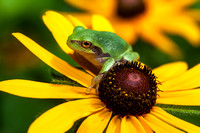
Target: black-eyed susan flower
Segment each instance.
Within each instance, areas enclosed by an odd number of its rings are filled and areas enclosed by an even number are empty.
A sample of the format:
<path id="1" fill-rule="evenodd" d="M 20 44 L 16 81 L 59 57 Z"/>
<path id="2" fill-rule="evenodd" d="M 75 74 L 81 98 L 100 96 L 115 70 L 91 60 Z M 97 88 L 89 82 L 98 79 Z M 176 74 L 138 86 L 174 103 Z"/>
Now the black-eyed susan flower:
<path id="1" fill-rule="evenodd" d="M 85 94 L 86 88 L 91 84 L 91 80 L 94 75 L 95 69 L 85 69 L 88 73 L 82 71 L 73 67 L 66 62 L 52 54 L 24 35 L 20 33 L 13 33 L 14 36 L 20 41 L 33 53 L 49 66 L 71 79 L 77 82 L 84 87 L 80 87 L 60 84 L 45 83 L 27 80 L 23 80 L 19 79 L 2 81 L 0 83 L 0 90 L 12 94 L 19 96 L 31 98 L 52 99 L 66 99 L 70 101 L 61 104 L 47 111 L 36 119 L 31 125 L 28 131 L 30 133 L 46 133 L 63 133 L 67 131 L 73 126 L 74 122 L 82 118 L 86 118 L 81 124 L 77 131 L 90 133 L 97 132 L 101 133 L 105 131 L 109 133 L 118 132 L 126 133 L 129 132 L 184 132 L 200 132 L 200 128 L 196 126 L 169 114 L 155 104 L 165 104 L 182 105 L 199 106 L 200 102 L 199 98 L 200 92 L 199 85 L 200 64 L 188 70 L 188 65 L 184 62 L 177 62 L 166 64 L 152 70 L 145 65 L 137 62 L 122 63 L 113 67 L 105 76 L 100 83 L 98 96 L 93 90 L 90 94 Z M 61 48 L 81 65 L 85 68 L 88 68 L 87 64 L 81 63 L 82 58 L 77 58 L 73 50 L 72 50 L 66 45 L 67 37 L 72 33 L 74 26 L 80 25 L 86 27 L 82 23 L 70 15 L 68 20 L 61 15 L 53 11 L 49 11 L 42 17 L 45 23 L 52 33 Z M 108 21 L 99 16 L 95 16 L 101 18 L 103 27 L 101 28 L 99 24 L 95 25 L 94 23 L 95 30 L 101 30 L 114 31 Z M 158 84 L 157 77 L 158 79 L 161 84 Z M 128 85 L 131 89 L 127 89 Z"/>
<path id="2" fill-rule="evenodd" d="M 136 41 L 139 36 L 144 40 L 150 42 L 154 46 L 166 53 L 176 58 L 181 55 L 180 51 L 178 47 L 172 40 L 167 37 L 165 33 L 177 34 L 185 38 L 194 46 L 200 46 L 200 32 L 199 27 L 196 20 L 199 20 L 199 16 L 200 10 L 198 9 L 189 9 L 188 7 L 198 1 L 196 0 L 188 0 L 184 1 L 176 0 L 108 0 L 110 1 L 104 0 L 80 0 L 76 1 L 72 0 L 64 0 L 74 6 L 83 10 L 88 11 L 87 13 L 73 13 L 73 15 L 79 18 L 85 18 L 82 20 L 89 24 L 87 19 L 91 19 L 90 15 L 94 13 L 103 15 L 109 19 L 113 25 L 118 35 L 120 36 L 128 42 L 132 43 Z"/>

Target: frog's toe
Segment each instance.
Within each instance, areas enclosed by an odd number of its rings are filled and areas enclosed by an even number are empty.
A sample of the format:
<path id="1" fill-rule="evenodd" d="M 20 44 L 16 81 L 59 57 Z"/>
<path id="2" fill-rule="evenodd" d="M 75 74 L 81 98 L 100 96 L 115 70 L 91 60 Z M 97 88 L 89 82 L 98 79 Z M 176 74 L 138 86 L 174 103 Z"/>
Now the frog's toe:
<path id="1" fill-rule="evenodd" d="M 98 93 L 99 83 L 100 83 L 103 76 L 103 74 L 99 74 L 99 75 L 93 78 L 92 81 L 91 85 L 86 89 L 86 94 L 89 94 L 93 87 L 94 88 L 95 86 L 96 92 L 97 93 Z"/>
<path id="2" fill-rule="evenodd" d="M 93 77 L 91 85 L 86 89 L 86 94 L 89 94 L 92 89 L 95 85 L 95 80 L 94 82 L 95 79 Z"/>
<path id="3" fill-rule="evenodd" d="M 86 94 L 90 94 L 90 92 L 93 87 L 91 87 L 89 86 L 86 90 Z"/>

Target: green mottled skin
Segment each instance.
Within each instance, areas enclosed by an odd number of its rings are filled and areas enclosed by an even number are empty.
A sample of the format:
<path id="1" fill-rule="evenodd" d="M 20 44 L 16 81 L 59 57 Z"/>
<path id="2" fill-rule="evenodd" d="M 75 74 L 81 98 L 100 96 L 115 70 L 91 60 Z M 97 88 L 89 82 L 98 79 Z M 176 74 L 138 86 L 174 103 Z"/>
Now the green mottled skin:
<path id="1" fill-rule="evenodd" d="M 139 59 L 139 55 L 137 52 L 133 52 L 132 47 L 124 40 L 114 33 L 110 32 L 102 31 L 95 31 L 90 29 L 86 29 L 81 26 L 77 26 L 74 30 L 73 34 L 69 36 L 67 44 L 68 46 L 79 53 L 83 56 L 90 62 L 101 69 L 102 70 L 98 73 L 101 74 L 107 72 L 116 62 L 125 61 L 134 61 Z M 83 41 L 88 41 L 92 43 L 92 47 L 97 47 L 95 48 L 101 49 L 102 53 L 106 54 L 107 55 L 109 54 L 109 56 L 104 56 L 103 57 L 94 52 L 94 49 L 90 48 L 84 48 L 79 44 Z"/>

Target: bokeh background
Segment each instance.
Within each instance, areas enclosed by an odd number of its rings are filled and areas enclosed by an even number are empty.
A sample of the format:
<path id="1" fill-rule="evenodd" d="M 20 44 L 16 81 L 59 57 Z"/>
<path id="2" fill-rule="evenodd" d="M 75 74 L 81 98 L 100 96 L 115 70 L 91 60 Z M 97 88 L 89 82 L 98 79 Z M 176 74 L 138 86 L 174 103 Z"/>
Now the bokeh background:
<path id="1" fill-rule="evenodd" d="M 81 12 L 81 10 L 73 7 L 65 3 L 64 0 L 0 0 L 0 81 L 10 79 L 25 79 L 37 81 L 47 82 L 51 82 L 51 68 L 49 67 L 41 61 L 28 50 L 16 39 L 10 34 L 13 32 L 20 32 L 26 35 L 56 55 L 72 64 L 72 65 L 76 65 L 58 46 L 55 40 L 42 21 L 42 15 L 45 11 L 50 10 L 60 11 L 65 12 Z M 37 117 L 44 112 L 60 103 L 64 102 L 64 100 L 44 100 L 24 98 L 14 96 L 0 91 L 0 133 L 22 133 L 26 132 L 29 126 L 35 119 Z M 134 46 L 135 51 L 139 52 L 141 56 L 141 61 L 142 61 L 151 67 L 154 68 L 165 63 L 176 61 L 154 47 L 141 39 L 139 39 Z M 181 60 L 186 61 L 189 65 L 190 68 L 200 62 L 200 48 L 195 48 L 191 46 L 187 40 L 179 36 L 170 34 L 168 36 L 182 49 L 184 56 Z M 200 124 L 197 120 L 193 119 L 195 116 L 188 117 L 182 118 L 200 126 Z M 195 8 L 200 8 L 200 1 L 192 7 Z"/>

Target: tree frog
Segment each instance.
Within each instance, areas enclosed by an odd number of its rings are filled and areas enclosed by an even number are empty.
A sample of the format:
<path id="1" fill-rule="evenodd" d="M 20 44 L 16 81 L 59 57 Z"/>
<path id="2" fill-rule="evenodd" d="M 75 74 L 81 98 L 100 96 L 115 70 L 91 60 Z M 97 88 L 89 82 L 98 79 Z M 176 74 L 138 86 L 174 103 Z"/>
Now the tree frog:
<path id="1" fill-rule="evenodd" d="M 128 61 L 135 61 L 139 59 L 139 55 L 137 52 L 133 52 L 132 47 L 124 40 L 114 33 L 105 31 L 97 31 L 89 29 L 85 29 L 84 27 L 80 26 L 76 26 L 74 29 L 73 33 L 68 37 L 67 44 L 69 47 L 77 52 L 91 63 L 97 67 L 98 68 L 100 68 L 100 72 L 97 76 L 93 78 L 91 85 L 87 88 L 86 92 L 89 93 L 91 89 L 95 86 L 96 86 L 96 90 L 98 91 L 98 85 L 101 80 L 101 79 L 106 72 L 110 69 L 117 63 Z"/>

